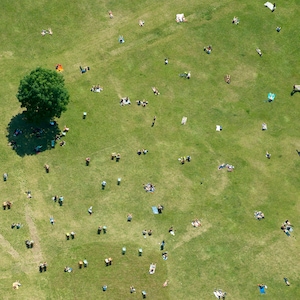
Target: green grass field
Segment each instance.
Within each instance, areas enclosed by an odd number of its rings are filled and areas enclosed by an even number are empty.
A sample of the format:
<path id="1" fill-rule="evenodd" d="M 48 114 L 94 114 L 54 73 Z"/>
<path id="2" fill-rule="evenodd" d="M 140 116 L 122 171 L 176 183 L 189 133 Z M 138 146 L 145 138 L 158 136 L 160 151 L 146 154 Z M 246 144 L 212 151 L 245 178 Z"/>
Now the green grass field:
<path id="1" fill-rule="evenodd" d="M 299 83 L 299 56 L 300 42 L 298 38 L 300 1 L 296 0 L 276 2 L 277 8 L 273 13 L 263 5 L 264 1 L 189 1 L 185 3 L 179 0 L 153 1 L 124 0 L 120 1 L 28 1 L 17 3 L 3 0 L 0 16 L 1 41 L 0 58 L 2 73 L 0 84 L 1 122 L 0 152 L 1 172 L 10 174 L 7 182 L 0 182 L 2 201 L 13 201 L 12 210 L 1 210 L 0 253 L 1 257 L 0 276 L 1 299 L 142 299 L 141 291 L 146 290 L 148 299 L 216 299 L 212 292 L 219 287 L 228 293 L 226 299 L 261 299 L 257 284 L 262 283 L 268 286 L 265 298 L 290 300 L 299 297 L 300 270 L 298 232 L 300 207 L 298 201 L 300 159 L 295 150 L 300 148 L 298 116 L 300 92 L 291 96 L 292 86 Z M 63 73 L 70 98 L 68 109 L 58 121 L 60 131 L 66 124 L 70 129 L 65 138 L 66 146 L 47 147 L 55 134 L 53 128 L 39 139 L 30 135 L 31 124 L 25 123 L 16 95 L 20 80 L 38 66 L 53 69 L 58 62 L 64 69 Z M 286 218 L 291 221 L 295 230 L 290 238 L 279 229 Z M 15 138 L 18 144 L 16 152 L 7 145 L 17 127 L 25 133 Z M 165 240 L 169 257 L 166 262 L 161 258 L 160 243 Z M 152 182 L 156 188 L 153 194 L 144 192 L 143 183 Z M 181 24 L 175 22 L 176 13 L 184 13 L 189 22 Z M 119 99 L 128 95 L 132 102 L 131 106 L 120 107 Z M 55 194 L 65 196 L 62 207 L 50 200 Z M 151 206 L 164 205 L 165 209 L 161 215 L 152 214 Z M 217 169 L 222 163 L 234 164 L 234 172 Z M 264 211 L 265 219 L 258 222 L 253 216 L 255 210 Z M 191 154 L 192 162 L 181 165 L 177 158 Z M 39 273 L 38 266 L 43 260 L 48 262 L 48 272 Z M 88 268 L 79 270 L 77 263 L 85 258 L 90 262 Z M 90 92 L 91 86 L 98 84 L 105 88 L 100 94 Z M 122 159 L 118 163 L 110 159 L 111 152 L 119 152 Z M 202 220 L 201 228 L 193 228 L 190 222 L 197 217 Z M 24 242 L 27 238 L 35 241 L 34 249 L 26 249 Z M 98 225 L 107 226 L 107 234 L 97 235 Z M 65 233 L 76 231 L 76 239 L 66 241 Z M 147 107 L 140 107 L 134 102 L 145 98 L 149 103 Z M 35 156 L 32 148 L 43 143 L 43 151 Z M 153 229 L 153 235 L 144 239 L 142 229 Z M 147 274 L 151 263 L 157 263 L 155 275 Z M 40 36 L 41 29 L 53 29 L 53 35 Z M 186 71 L 191 71 L 190 81 L 177 76 Z M 113 265 L 106 268 L 103 260 L 108 257 L 113 257 Z M 269 91 L 276 94 L 275 102 L 266 102 Z M 20 230 L 9 228 L 12 222 L 24 224 Z M 12 290 L 12 283 L 18 279 L 22 285 L 18 290 Z M 208 56 L 202 49 L 211 44 L 214 50 Z M 90 66 L 90 71 L 85 74 L 80 73 L 79 66 Z M 234 16 L 240 17 L 240 25 L 230 24 Z M 140 156 L 135 153 L 143 147 L 150 152 Z M 231 84 L 224 83 L 225 74 L 231 74 Z M 174 226 L 176 233 L 173 237 L 168 232 L 169 226 Z M 152 86 L 157 87 L 161 95 L 153 96 Z M 74 268 L 72 273 L 63 272 L 65 265 Z M 123 35 L 126 43 L 118 44 L 118 35 Z M 126 219 L 128 212 L 134 214 L 131 224 Z M 287 277 L 292 286 L 286 287 L 282 277 Z M 214 131 L 217 124 L 224 126 L 222 132 Z M 91 157 L 90 167 L 85 166 L 85 157 Z M 129 294 L 131 284 L 137 289 L 136 294 Z M 29 189 L 34 197 L 28 200 L 25 193 Z M 43 165 L 50 164 L 50 173 L 46 174 Z M 108 182 L 105 190 L 100 189 L 102 180 Z M 268 130 L 263 132 L 260 125 L 267 122 Z M 139 19 L 146 21 L 144 27 L 137 26 Z M 49 217 L 54 216 L 55 226 L 50 226 Z M 188 117 L 186 125 L 181 125 L 182 116 Z M 273 154 L 269 161 L 265 156 L 266 150 Z M 262 58 L 255 52 L 256 47 L 262 50 Z M 87 210 L 91 205 L 94 212 L 90 217 Z M 115 18 L 109 19 L 108 10 L 113 12 Z M 153 116 L 157 117 L 155 126 L 151 127 Z M 143 256 L 138 256 L 138 248 L 143 248 Z M 108 291 L 102 292 L 102 285 L 108 285 Z M 122 246 L 127 248 L 126 254 L 122 256 Z M 167 278 L 169 287 L 161 287 Z M 280 33 L 275 30 L 277 26 L 283 27 Z M 117 185 L 118 177 L 122 178 L 121 185 Z M 167 56 L 170 64 L 163 65 Z M 88 118 L 81 118 L 85 110 Z"/>

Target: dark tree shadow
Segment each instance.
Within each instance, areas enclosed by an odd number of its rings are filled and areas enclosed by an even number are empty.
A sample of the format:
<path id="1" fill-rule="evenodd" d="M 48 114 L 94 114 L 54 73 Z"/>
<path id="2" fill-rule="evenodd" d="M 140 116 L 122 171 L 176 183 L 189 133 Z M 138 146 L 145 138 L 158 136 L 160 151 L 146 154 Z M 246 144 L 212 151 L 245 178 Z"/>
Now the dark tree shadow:
<path id="1" fill-rule="evenodd" d="M 54 122 L 52 126 L 49 122 L 45 122 L 37 124 L 29 123 L 26 119 L 24 112 L 18 114 L 12 118 L 7 128 L 7 134 L 8 144 L 18 155 L 22 157 L 26 155 L 35 155 L 41 152 L 52 149 L 57 146 L 55 141 L 57 135 L 60 135 L 61 131 L 60 131 L 56 122 Z"/>

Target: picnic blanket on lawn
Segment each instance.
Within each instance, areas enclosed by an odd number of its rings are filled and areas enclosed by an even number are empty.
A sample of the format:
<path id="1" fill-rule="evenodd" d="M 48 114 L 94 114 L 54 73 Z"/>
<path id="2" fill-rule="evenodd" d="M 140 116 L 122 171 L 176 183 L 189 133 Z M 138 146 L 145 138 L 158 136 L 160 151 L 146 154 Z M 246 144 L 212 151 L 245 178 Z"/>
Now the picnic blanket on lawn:
<path id="1" fill-rule="evenodd" d="M 274 10 L 274 6 L 271 2 L 268 2 L 264 3 L 264 6 L 267 7 L 272 11 Z"/>
<path id="2" fill-rule="evenodd" d="M 156 206 L 152 206 L 152 210 L 154 214 L 159 214 L 158 211 L 157 207 Z"/>
<path id="3" fill-rule="evenodd" d="M 260 294 L 264 294 L 267 292 L 265 290 L 266 286 L 259 286 Z"/>

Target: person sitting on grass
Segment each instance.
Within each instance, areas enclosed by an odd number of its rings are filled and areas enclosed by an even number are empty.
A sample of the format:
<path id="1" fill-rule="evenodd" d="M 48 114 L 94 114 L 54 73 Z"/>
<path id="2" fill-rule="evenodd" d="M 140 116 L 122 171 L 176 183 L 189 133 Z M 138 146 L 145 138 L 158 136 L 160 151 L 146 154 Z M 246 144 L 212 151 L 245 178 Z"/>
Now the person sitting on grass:
<path id="1" fill-rule="evenodd" d="M 63 139 L 60 143 L 60 146 L 65 146 L 66 143 Z"/>
<path id="2" fill-rule="evenodd" d="M 137 290 L 133 287 L 135 286 L 130 286 L 130 293 L 135 293 L 136 291 Z"/>
<path id="3" fill-rule="evenodd" d="M 288 286 L 290 286 L 290 283 L 287 278 L 284 278 L 285 284 Z"/>
<path id="4" fill-rule="evenodd" d="M 108 13 L 111 20 L 113 18 L 113 14 L 111 10 L 108 11 Z"/>
<path id="5" fill-rule="evenodd" d="M 101 93 L 99 92 L 103 91 L 103 89 L 99 84 L 95 86 L 92 86 L 91 91 L 94 92 Z"/>
<path id="6" fill-rule="evenodd" d="M 143 20 L 139 20 L 139 26 L 142 27 L 144 26 L 145 22 Z"/>
<path id="7" fill-rule="evenodd" d="M 127 216 L 127 222 L 131 222 L 132 220 L 132 215 L 130 212 Z"/>
<path id="8" fill-rule="evenodd" d="M 212 50 L 212 46 L 210 45 L 206 47 L 204 47 L 204 51 L 208 54 L 211 54 Z"/>
<path id="9" fill-rule="evenodd" d="M 168 231 L 169 231 L 170 234 L 174 236 L 175 234 L 175 232 L 173 226 L 171 226 Z"/>
<path id="10" fill-rule="evenodd" d="M 167 260 L 168 258 L 168 253 L 167 252 L 163 252 L 162 255 L 163 260 Z"/>
<path id="11" fill-rule="evenodd" d="M 271 155 L 267 150 L 266 154 L 266 158 L 270 159 L 271 157 Z"/>

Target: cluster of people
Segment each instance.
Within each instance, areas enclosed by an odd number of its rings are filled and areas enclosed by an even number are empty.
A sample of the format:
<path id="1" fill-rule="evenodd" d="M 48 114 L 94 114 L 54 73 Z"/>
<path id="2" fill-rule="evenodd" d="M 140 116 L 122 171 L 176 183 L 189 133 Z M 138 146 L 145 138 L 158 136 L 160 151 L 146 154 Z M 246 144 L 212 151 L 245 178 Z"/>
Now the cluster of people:
<path id="1" fill-rule="evenodd" d="M 121 106 L 130 105 L 131 103 L 130 99 L 128 98 L 130 97 L 124 97 L 120 99 L 120 104 Z"/>
<path id="2" fill-rule="evenodd" d="M 284 233 L 288 236 L 290 236 L 292 231 L 293 231 L 293 227 L 289 221 L 290 220 L 285 220 L 281 226 L 281 231 L 282 229 Z"/>
<path id="3" fill-rule="evenodd" d="M 33 248 L 34 242 L 33 240 L 26 240 L 25 243 L 26 246 L 29 250 L 29 248 Z"/>
<path id="4" fill-rule="evenodd" d="M 12 223 L 11 225 L 11 229 L 15 229 L 13 228 L 20 229 L 23 225 L 20 223 Z"/>
<path id="5" fill-rule="evenodd" d="M 159 95 L 160 94 L 157 88 L 156 87 L 152 87 L 152 92 L 153 90 L 154 95 Z"/>
<path id="6" fill-rule="evenodd" d="M 148 236 L 152 236 L 153 232 L 150 228 L 148 231 L 145 229 L 142 231 L 142 234 L 145 238 L 148 233 Z"/>
<path id="7" fill-rule="evenodd" d="M 154 192 L 155 190 L 155 186 L 151 183 L 146 183 L 148 184 L 143 184 L 144 188 L 146 192 Z"/>
<path id="8" fill-rule="evenodd" d="M 220 289 L 216 289 L 214 292 L 215 296 L 219 299 L 223 299 L 223 300 L 225 299 L 227 294 L 225 293 L 227 292 L 225 292 Z"/>
<path id="9" fill-rule="evenodd" d="M 199 219 L 194 219 L 196 220 L 193 220 L 191 224 L 192 224 L 193 227 L 197 227 L 201 226 L 201 223 Z"/>
<path id="10" fill-rule="evenodd" d="M 12 203 L 13 202 L 8 201 L 4 201 L 3 204 L 3 210 L 10 209 L 11 209 Z"/>
<path id="11" fill-rule="evenodd" d="M 114 151 L 111 155 L 111 160 L 117 159 L 116 160 L 116 162 L 119 162 L 120 158 L 121 158 L 120 153 L 116 153 Z"/>
<path id="12" fill-rule="evenodd" d="M 218 170 L 221 170 L 226 168 L 228 172 L 232 172 L 234 170 L 234 166 L 230 164 L 226 164 L 225 163 L 221 164 L 218 168 Z"/>
<path id="13" fill-rule="evenodd" d="M 211 54 L 212 50 L 212 46 L 210 45 L 206 46 L 208 47 L 204 47 L 204 50 L 207 54 Z"/>
<path id="14" fill-rule="evenodd" d="M 146 107 L 146 106 L 148 103 L 148 101 L 144 100 L 140 101 L 142 100 L 137 100 L 136 102 L 138 106 Z"/>
<path id="15" fill-rule="evenodd" d="M 264 219 L 265 217 L 263 212 L 259 211 L 255 211 L 254 213 L 254 217 L 258 220 Z"/>
<path id="16" fill-rule="evenodd" d="M 92 86 L 90 90 L 90 91 L 99 93 L 104 90 L 103 89 L 98 83 L 98 85 Z"/>
<path id="17" fill-rule="evenodd" d="M 39 271 L 40 273 L 48 271 L 47 270 L 47 262 L 43 262 L 45 263 L 40 263 L 39 267 Z"/>
<path id="18" fill-rule="evenodd" d="M 64 272 L 66 272 L 71 273 L 73 270 L 71 267 L 67 266 L 64 268 Z"/>
<path id="19" fill-rule="evenodd" d="M 53 33 L 51 29 L 52 28 L 48 28 L 47 30 L 42 29 L 44 30 L 41 31 L 41 35 L 44 36 L 47 34 L 52 35 Z"/>
<path id="20" fill-rule="evenodd" d="M 178 158 L 178 162 L 179 160 L 181 164 L 183 164 L 187 161 L 190 162 L 191 160 L 191 156 L 186 156 Z"/>
<path id="21" fill-rule="evenodd" d="M 86 267 L 84 268 L 88 267 L 88 262 L 85 258 L 83 261 L 81 259 L 78 263 L 79 270 L 80 269 L 82 269 L 82 267 Z"/>
<path id="22" fill-rule="evenodd" d="M 107 227 L 105 226 L 98 226 L 97 233 L 99 236 L 101 233 L 103 229 L 103 233 L 106 233 L 107 229 Z"/>
<path id="23" fill-rule="evenodd" d="M 54 202 L 58 202 L 59 205 L 62 206 L 64 201 L 64 198 L 65 197 L 56 195 L 52 197 L 52 199 Z"/>
<path id="24" fill-rule="evenodd" d="M 138 149 L 137 152 L 138 155 L 141 155 L 143 152 L 144 155 L 148 153 L 148 150 L 146 149 L 141 149 L 143 150 Z"/>
<path id="25" fill-rule="evenodd" d="M 191 72 L 189 71 L 190 72 L 185 71 L 184 73 L 180 74 L 180 77 L 187 78 L 185 79 L 190 79 L 191 77 Z"/>
<path id="26" fill-rule="evenodd" d="M 112 265 L 112 259 L 110 256 L 108 259 L 107 257 L 104 261 L 106 266 L 108 266 Z"/>
<path id="27" fill-rule="evenodd" d="M 71 236 L 71 239 L 75 239 L 75 237 L 76 233 L 72 231 L 73 232 L 67 233 L 66 234 L 66 240 L 70 240 L 70 238 Z"/>

